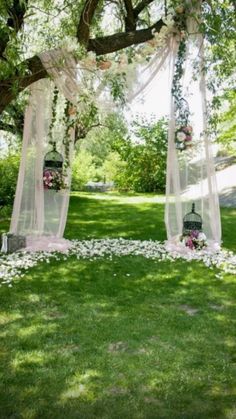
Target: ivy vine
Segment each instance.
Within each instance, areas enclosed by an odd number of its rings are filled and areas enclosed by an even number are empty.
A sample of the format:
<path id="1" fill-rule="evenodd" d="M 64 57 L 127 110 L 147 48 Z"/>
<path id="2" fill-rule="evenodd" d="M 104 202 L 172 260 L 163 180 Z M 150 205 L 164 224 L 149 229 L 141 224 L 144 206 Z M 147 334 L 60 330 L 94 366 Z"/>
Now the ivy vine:
<path id="1" fill-rule="evenodd" d="M 49 138 L 48 143 L 55 148 L 56 143 L 55 140 L 54 138 L 53 140 L 53 128 L 55 124 L 56 120 L 56 116 L 58 99 L 59 91 L 57 87 L 55 85 L 53 92 L 52 107 L 52 111 L 51 122 L 49 128 L 49 135 L 48 133 Z"/>
<path id="2" fill-rule="evenodd" d="M 189 110 L 189 106 L 187 101 L 184 97 L 182 85 L 182 79 L 184 72 L 184 65 L 186 57 L 186 42 L 184 39 L 180 41 L 177 57 L 175 64 L 174 77 L 173 76 L 172 90 L 171 92 L 174 99 L 174 103 L 176 120 L 177 125 L 182 126 L 187 126 L 188 124 L 190 111 Z"/>
<path id="3" fill-rule="evenodd" d="M 64 138 L 62 142 L 64 147 L 64 170 L 70 166 L 70 130 L 75 124 L 75 118 L 72 117 L 70 111 L 73 107 L 72 103 L 68 100 L 66 100 L 63 115 L 61 119 L 60 118 L 60 123 L 64 124 L 65 128 Z M 55 125 L 57 117 L 58 104 L 59 90 L 55 85 L 53 92 L 52 107 L 51 123 L 50 123 L 48 136 L 49 138 L 48 143 L 52 146 L 52 150 L 56 152 L 56 142 L 53 136 L 53 129 Z"/>
<path id="4" fill-rule="evenodd" d="M 71 110 L 73 110 L 73 104 L 68 100 L 66 100 L 66 104 L 65 106 L 63 120 L 65 127 L 65 133 L 63 141 L 64 149 L 64 168 L 68 168 L 70 165 L 70 144 L 71 140 L 70 131 L 75 125 L 75 120 L 72 116 Z"/>

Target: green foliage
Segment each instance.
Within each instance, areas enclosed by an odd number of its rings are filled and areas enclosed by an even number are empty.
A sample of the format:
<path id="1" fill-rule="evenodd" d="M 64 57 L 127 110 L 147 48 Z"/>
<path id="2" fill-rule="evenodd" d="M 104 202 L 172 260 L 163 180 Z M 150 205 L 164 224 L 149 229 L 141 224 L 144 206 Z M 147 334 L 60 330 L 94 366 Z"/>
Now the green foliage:
<path id="1" fill-rule="evenodd" d="M 72 168 L 72 190 L 76 191 L 84 189 L 85 184 L 89 181 L 94 179 L 96 176 L 96 168 L 93 162 L 93 157 L 89 152 L 85 150 L 80 150 L 82 151 L 79 151 L 74 160 Z"/>
<path id="2" fill-rule="evenodd" d="M 127 189 L 132 189 L 138 192 L 152 192 L 156 191 L 163 192 L 165 189 L 166 163 L 167 151 L 167 122 L 162 118 L 161 120 L 148 122 L 144 120 L 140 123 L 136 122 L 134 124 L 136 136 L 140 139 L 140 143 L 132 145 L 128 144 L 128 152 L 125 161 L 127 162 L 121 175 L 117 180 L 117 184 L 120 188 Z"/>
<path id="3" fill-rule="evenodd" d="M 236 152 L 236 91 L 231 89 L 225 96 L 227 103 L 227 110 L 220 115 L 219 122 L 219 130 L 220 132 L 218 138 L 218 142 L 228 151 L 234 155 Z"/>
<path id="4" fill-rule="evenodd" d="M 114 182 L 118 185 L 119 184 L 119 180 L 126 167 L 126 162 L 122 161 L 120 155 L 116 152 L 112 152 L 107 155 L 107 156 L 100 170 L 100 177 L 107 182 Z"/>
<path id="5" fill-rule="evenodd" d="M 13 204 L 14 199 L 17 180 L 19 167 L 19 162 L 20 160 L 19 155 L 8 155 L 10 156 L 0 158 L 0 180 L 1 178 L 0 185 L 0 208 L 4 206 L 9 206 Z"/>
<path id="6" fill-rule="evenodd" d="M 125 101 L 125 97 L 124 92 L 126 81 L 126 74 L 124 73 L 118 73 L 115 78 L 113 74 L 111 76 L 107 78 L 107 83 L 110 88 L 111 94 L 114 100 L 114 102 L 118 102 L 119 104 L 124 105 Z"/>
<path id="7" fill-rule="evenodd" d="M 228 78 L 234 73 L 236 53 L 235 49 L 236 35 L 235 4 L 234 0 L 217 0 L 209 2 L 203 2 L 203 16 L 202 29 L 208 42 L 208 58 L 210 67 L 214 72 L 219 82 Z"/>
<path id="8" fill-rule="evenodd" d="M 94 128 L 90 130 L 85 138 L 79 141 L 79 149 L 84 149 L 93 155 L 94 161 L 97 167 L 102 166 L 109 153 L 116 151 L 121 154 L 128 135 L 128 130 L 125 122 L 123 116 L 117 113 L 111 113 L 106 116 L 103 121 Z"/>
<path id="9" fill-rule="evenodd" d="M 153 118 L 150 122 L 144 119 L 140 122 L 134 122 L 134 129 L 137 141 L 134 144 L 128 136 L 127 128 L 120 115 L 112 114 L 106 121 L 106 127 L 91 131 L 85 139 L 80 143 L 80 151 L 77 157 L 79 159 L 81 151 L 86 151 L 85 155 L 90 156 L 89 161 L 86 162 L 88 171 L 81 169 L 86 172 L 85 183 L 89 180 L 114 181 L 116 188 L 124 190 L 133 190 L 139 192 L 148 192 L 159 191 L 163 192 L 165 189 L 166 161 L 167 153 L 167 122 L 163 119 L 156 122 Z M 94 178 L 87 179 L 90 174 Z M 76 183 L 73 181 L 72 186 L 75 187 Z M 80 183 L 79 190 L 82 186 L 82 183 Z M 84 160 L 82 164 L 84 168 Z M 75 173 L 73 168 L 73 174 Z"/>

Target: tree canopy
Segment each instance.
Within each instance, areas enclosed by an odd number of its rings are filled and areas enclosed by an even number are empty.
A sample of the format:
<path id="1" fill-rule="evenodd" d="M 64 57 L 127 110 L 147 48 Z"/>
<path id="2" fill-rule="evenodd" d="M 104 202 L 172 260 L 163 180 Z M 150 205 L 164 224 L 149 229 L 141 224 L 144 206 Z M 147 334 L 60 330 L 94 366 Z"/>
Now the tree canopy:
<path id="1" fill-rule="evenodd" d="M 97 57 L 104 57 L 108 54 L 123 50 L 129 54 L 131 49 L 138 45 L 152 40 L 155 33 L 159 33 L 165 24 L 165 17 L 170 11 L 184 27 L 189 8 L 187 0 L 82 0 L 67 0 L 62 2 L 58 0 L 0 0 L 0 115 L 6 111 L 4 119 L 0 119 L 0 129 L 16 132 L 22 128 L 22 115 L 19 111 L 23 105 L 18 102 L 19 93 L 32 83 L 48 76 L 38 56 L 42 52 L 49 49 L 61 48 L 75 43 L 80 46 L 77 59 L 82 54 L 91 51 L 95 53 Z M 202 19 L 200 27 L 207 41 L 208 49 L 208 68 L 212 75 L 211 80 L 215 80 L 213 88 L 216 92 L 226 79 L 234 81 L 232 76 L 235 62 L 235 22 L 236 0 L 191 0 L 202 4 Z"/>

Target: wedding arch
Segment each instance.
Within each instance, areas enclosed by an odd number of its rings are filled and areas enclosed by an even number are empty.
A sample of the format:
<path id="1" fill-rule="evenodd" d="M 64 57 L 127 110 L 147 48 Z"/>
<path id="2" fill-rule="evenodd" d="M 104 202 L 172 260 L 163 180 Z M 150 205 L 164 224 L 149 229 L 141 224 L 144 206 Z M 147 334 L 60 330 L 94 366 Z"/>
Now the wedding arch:
<path id="1" fill-rule="evenodd" d="M 47 51 L 39 56 L 48 77 L 33 83 L 30 87 L 30 95 L 25 117 L 22 153 L 17 186 L 10 229 L 10 234 L 26 237 L 28 250 L 43 250 L 50 249 L 59 250 L 67 248 L 70 244 L 63 237 L 67 217 L 71 179 L 71 164 L 73 157 L 76 124 L 75 117 L 76 111 L 83 112 L 89 104 L 91 95 L 98 106 L 105 112 L 111 107 L 112 99 L 108 87 L 110 78 L 124 76 L 127 84 L 126 101 L 130 103 L 146 93 L 148 89 L 153 88 L 164 69 L 169 71 L 169 85 L 170 109 L 169 120 L 165 219 L 169 248 L 174 250 L 181 245 L 183 250 L 189 250 L 188 240 L 192 243 L 208 244 L 208 248 L 214 250 L 220 245 L 221 239 L 220 213 L 211 143 L 207 125 L 207 105 L 204 54 L 204 41 L 199 29 L 200 9 L 194 2 L 188 1 L 189 12 L 185 31 L 169 16 L 160 32 L 154 34 L 153 40 L 139 49 L 133 63 L 129 66 L 124 57 L 120 57 L 113 63 L 109 61 L 97 62 L 93 53 L 88 54 L 77 63 L 72 51 L 64 50 Z M 199 230 L 193 225 L 183 237 L 183 220 L 188 212 L 191 222 L 198 220 Z"/>

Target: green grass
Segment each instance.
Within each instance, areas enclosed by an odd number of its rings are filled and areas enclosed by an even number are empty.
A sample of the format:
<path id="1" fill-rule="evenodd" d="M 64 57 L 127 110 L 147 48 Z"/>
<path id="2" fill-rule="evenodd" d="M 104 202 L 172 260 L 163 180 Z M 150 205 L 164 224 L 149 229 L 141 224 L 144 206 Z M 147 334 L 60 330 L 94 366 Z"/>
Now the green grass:
<path id="1" fill-rule="evenodd" d="M 225 274 L 222 280 L 216 279 L 215 271 L 197 263 L 177 262 L 173 263 L 153 261 L 138 257 L 129 257 L 78 261 L 74 256 L 69 259 L 41 264 L 31 270 L 11 288 L 0 287 L 1 324 L 0 395 L 0 418 L 76 418 L 132 419 L 167 418 L 175 419 L 236 418 L 236 336 L 235 332 L 236 296 L 235 277 Z M 164 205 L 136 195 L 134 204 L 131 197 L 108 195 L 109 200 L 100 199 L 101 195 L 73 194 L 71 201 L 66 233 L 67 238 L 121 237 L 137 239 L 166 239 L 163 221 Z M 222 214 L 225 247 L 235 250 L 235 210 L 223 209 Z"/>

